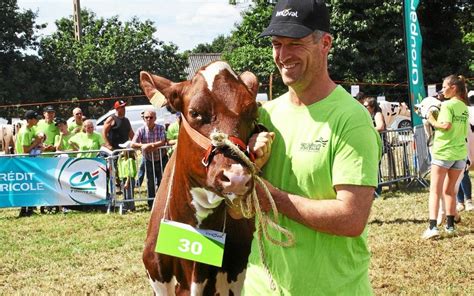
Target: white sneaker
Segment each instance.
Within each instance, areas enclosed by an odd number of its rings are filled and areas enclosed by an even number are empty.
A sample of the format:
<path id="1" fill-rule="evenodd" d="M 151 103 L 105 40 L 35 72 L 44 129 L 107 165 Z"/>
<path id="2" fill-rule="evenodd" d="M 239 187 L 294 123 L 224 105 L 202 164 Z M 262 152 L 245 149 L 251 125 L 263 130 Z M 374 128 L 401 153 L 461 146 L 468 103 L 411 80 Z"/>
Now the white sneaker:
<path id="1" fill-rule="evenodd" d="M 465 207 L 464 203 L 457 203 L 456 208 L 457 211 L 460 212 L 464 210 L 465 208 Z"/>
<path id="2" fill-rule="evenodd" d="M 429 228 L 425 230 L 421 236 L 421 238 L 427 240 L 436 238 L 440 236 L 439 229 L 437 227 L 433 227 L 435 228 L 429 229 Z"/>
<path id="3" fill-rule="evenodd" d="M 474 210 L 474 206 L 472 202 L 472 200 L 466 200 L 465 203 L 465 211 L 472 211 Z"/>
<path id="4" fill-rule="evenodd" d="M 446 227 L 445 230 L 447 237 L 452 237 L 457 235 L 457 233 L 454 227 Z"/>

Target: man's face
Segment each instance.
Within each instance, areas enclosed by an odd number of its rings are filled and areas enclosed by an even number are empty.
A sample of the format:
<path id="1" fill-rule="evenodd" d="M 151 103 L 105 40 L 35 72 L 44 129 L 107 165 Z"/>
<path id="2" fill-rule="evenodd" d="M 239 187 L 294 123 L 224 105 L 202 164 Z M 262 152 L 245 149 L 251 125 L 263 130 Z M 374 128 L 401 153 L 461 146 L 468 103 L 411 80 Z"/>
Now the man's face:
<path id="1" fill-rule="evenodd" d="M 125 105 L 124 107 L 120 107 L 116 108 L 116 112 L 119 117 L 121 117 L 125 116 L 126 111 L 125 110 Z"/>
<path id="2" fill-rule="evenodd" d="M 150 112 L 145 112 L 144 117 L 145 122 L 148 128 L 152 128 L 154 126 L 156 118 L 156 115 L 154 113 Z"/>
<path id="3" fill-rule="evenodd" d="M 326 59 L 327 53 L 330 49 L 331 39 L 330 35 L 325 33 L 322 37 L 315 41 L 313 34 L 298 39 L 285 37 L 275 36 L 272 37 L 273 53 L 274 60 L 282 76 L 283 82 L 288 86 L 295 88 L 305 89 L 316 79 L 317 79 L 322 71 L 326 71 Z"/>
<path id="4" fill-rule="evenodd" d="M 83 114 L 81 110 L 79 109 L 74 109 L 73 114 L 75 121 L 76 122 L 82 122 L 82 116 Z"/>
<path id="5" fill-rule="evenodd" d="M 47 112 L 43 112 L 43 114 L 45 121 L 49 123 L 53 121 L 55 116 L 55 112 L 53 111 L 45 111 Z"/>

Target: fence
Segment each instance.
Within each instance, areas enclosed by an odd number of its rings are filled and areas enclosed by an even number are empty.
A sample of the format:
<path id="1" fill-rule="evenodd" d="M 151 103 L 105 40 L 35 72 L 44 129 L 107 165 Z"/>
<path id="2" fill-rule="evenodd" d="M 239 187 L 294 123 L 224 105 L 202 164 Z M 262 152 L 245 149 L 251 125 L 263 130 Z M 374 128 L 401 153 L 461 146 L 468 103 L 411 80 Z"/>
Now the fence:
<path id="1" fill-rule="evenodd" d="M 392 187 L 403 181 L 412 183 L 417 182 L 423 186 L 428 186 L 424 178 L 430 167 L 429 153 L 423 128 L 417 127 L 385 131 L 381 133 L 383 152 L 379 168 L 379 185 Z M 133 149 L 125 149 L 115 150 L 112 155 L 99 154 L 106 165 L 106 179 L 105 184 L 107 213 L 117 208 L 121 214 L 128 209 L 133 209 L 135 202 L 151 202 L 155 194 L 149 194 L 148 190 L 157 190 L 167 159 L 166 155 L 171 146 L 160 147 L 159 153 L 160 157 L 159 162 L 152 159 L 148 161 L 136 161 L 134 170 L 138 173 L 136 180 L 131 180 L 128 189 L 123 191 L 123 195 L 117 194 L 117 188 L 125 189 L 124 179 L 116 180 L 117 172 L 117 163 L 121 152 L 133 151 Z M 64 185 L 60 184 L 55 186 L 62 189 L 73 190 L 74 194 L 91 192 L 79 186 L 68 184 Z M 148 185 L 144 191 L 141 185 L 148 170 L 152 171 L 153 180 L 155 180 L 153 188 Z M 40 200 L 35 206 L 43 205 L 48 206 L 69 205 L 65 200 L 58 197 L 55 204 L 44 199 Z M 45 159 L 52 156 L 66 156 L 72 153 L 74 157 L 78 152 L 43 153 Z M 24 158 L 28 155 L 0 155 L 0 159 L 7 158 Z M 78 177 L 77 173 L 68 175 L 68 179 L 61 182 L 71 183 L 72 177 Z M 92 177 L 94 172 L 90 171 L 87 176 L 82 174 L 83 184 L 88 176 Z M 56 182 L 62 177 L 54 175 L 49 182 Z M 63 160 L 57 167 L 61 167 L 61 171 L 66 166 Z M 0 197 L 5 183 L 0 182 Z M 44 157 L 35 157 L 36 161 Z M 148 165 L 157 166 L 150 169 Z M 82 196 L 78 203 L 86 197 Z M 4 206 L 0 200 L 0 208 Z M 135 189 L 137 180 L 139 186 Z M 15 206 L 25 206 L 20 203 Z M 66 159 L 75 159 L 70 156 Z M 99 150 L 88 152 L 101 152 Z M 85 174 L 84 169 L 80 172 Z"/>
<path id="2" fill-rule="evenodd" d="M 379 168 L 379 185 L 392 187 L 393 185 L 397 185 L 402 181 L 417 182 L 423 186 L 428 186 L 423 176 L 429 171 L 429 154 L 423 129 L 420 126 L 415 128 L 404 128 L 393 130 L 389 130 L 381 132 L 383 148 L 382 157 Z"/>

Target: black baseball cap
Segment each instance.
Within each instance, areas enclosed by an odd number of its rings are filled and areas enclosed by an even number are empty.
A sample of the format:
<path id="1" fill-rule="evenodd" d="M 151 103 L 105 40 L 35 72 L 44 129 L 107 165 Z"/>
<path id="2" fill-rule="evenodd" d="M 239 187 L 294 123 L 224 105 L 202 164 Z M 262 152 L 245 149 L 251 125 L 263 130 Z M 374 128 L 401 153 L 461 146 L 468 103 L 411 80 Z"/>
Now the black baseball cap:
<path id="1" fill-rule="evenodd" d="M 53 106 L 49 105 L 47 106 L 43 109 L 43 112 L 55 112 L 55 108 L 54 110 Z"/>
<path id="2" fill-rule="evenodd" d="M 260 37 L 269 36 L 278 36 L 294 38 L 302 38 L 312 33 L 316 30 L 324 31 L 329 33 L 330 25 L 330 20 L 329 13 L 324 0 L 279 0 L 273 11 L 270 25 L 259 35 Z"/>
<path id="3" fill-rule="evenodd" d="M 25 119 L 36 119 L 34 118 L 39 119 L 40 117 L 40 116 L 36 111 L 32 110 L 28 110 L 27 112 L 26 110 L 24 117 L 25 115 Z"/>
<path id="4" fill-rule="evenodd" d="M 60 117 L 55 117 L 57 118 L 54 118 L 55 125 L 57 126 L 62 123 L 65 124 L 67 124 L 67 121 L 64 119 Z"/>

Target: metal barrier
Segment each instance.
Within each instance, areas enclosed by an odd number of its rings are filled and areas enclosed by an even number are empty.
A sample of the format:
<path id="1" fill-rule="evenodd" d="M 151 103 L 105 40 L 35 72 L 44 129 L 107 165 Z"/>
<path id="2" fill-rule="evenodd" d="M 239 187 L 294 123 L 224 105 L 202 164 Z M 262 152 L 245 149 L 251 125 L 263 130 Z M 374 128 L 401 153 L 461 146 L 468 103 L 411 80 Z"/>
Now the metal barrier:
<path id="1" fill-rule="evenodd" d="M 384 131 L 380 133 L 382 139 L 383 151 L 382 157 L 379 168 L 379 186 L 389 186 L 398 185 L 399 182 L 404 181 L 417 182 L 426 187 L 427 183 L 423 178 L 427 165 L 427 150 L 425 138 L 419 133 L 420 129 L 404 128 Z"/>

